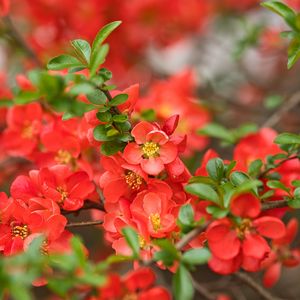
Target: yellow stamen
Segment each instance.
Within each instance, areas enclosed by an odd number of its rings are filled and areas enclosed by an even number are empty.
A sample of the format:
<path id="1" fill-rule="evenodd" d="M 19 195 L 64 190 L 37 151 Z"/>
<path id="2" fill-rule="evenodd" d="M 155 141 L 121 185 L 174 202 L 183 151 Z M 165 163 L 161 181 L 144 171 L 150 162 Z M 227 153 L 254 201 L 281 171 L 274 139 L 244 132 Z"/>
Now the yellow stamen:
<path id="1" fill-rule="evenodd" d="M 160 149 L 158 144 L 153 142 L 145 142 L 147 143 L 143 144 L 142 149 L 144 156 L 147 158 L 157 157 L 159 154 L 158 155 L 159 149 Z"/>
<path id="2" fill-rule="evenodd" d="M 63 203 L 66 199 L 68 196 L 68 192 L 66 191 L 65 190 L 63 187 L 57 187 L 56 189 L 61 195 L 61 203 Z"/>
<path id="3" fill-rule="evenodd" d="M 129 293 L 131 294 L 127 294 L 121 299 L 124 300 L 137 300 L 138 298 L 137 294 L 135 293 Z"/>
<path id="4" fill-rule="evenodd" d="M 152 224 L 154 231 L 158 231 L 161 227 L 161 219 L 159 214 L 157 213 L 153 214 L 150 214 L 150 220 Z"/>
<path id="5" fill-rule="evenodd" d="M 139 175 L 129 170 L 125 176 L 125 180 L 129 187 L 133 190 L 139 190 L 143 182 L 143 178 Z"/>
<path id="6" fill-rule="evenodd" d="M 67 164 L 70 163 L 71 159 L 72 159 L 72 155 L 68 151 L 64 150 L 59 150 L 57 153 L 57 154 L 54 159 L 57 163 L 63 164 Z"/>
<path id="7" fill-rule="evenodd" d="M 32 125 L 28 125 L 24 127 L 21 134 L 22 137 L 25 138 L 29 139 L 33 137 L 33 129 Z"/>
<path id="8" fill-rule="evenodd" d="M 140 235 L 138 235 L 139 245 L 141 249 L 144 249 L 146 245 L 146 240 Z"/>
<path id="9" fill-rule="evenodd" d="M 27 225 L 15 225 L 14 227 L 13 225 L 11 232 L 14 238 L 15 237 L 20 237 L 24 240 L 29 234 L 29 230 Z"/>

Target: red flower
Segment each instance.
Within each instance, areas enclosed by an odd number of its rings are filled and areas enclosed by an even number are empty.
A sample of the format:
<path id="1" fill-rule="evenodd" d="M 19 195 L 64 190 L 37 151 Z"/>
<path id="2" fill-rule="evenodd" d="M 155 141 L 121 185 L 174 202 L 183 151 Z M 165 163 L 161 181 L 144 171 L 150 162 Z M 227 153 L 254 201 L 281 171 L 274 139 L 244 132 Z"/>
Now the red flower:
<path id="1" fill-rule="evenodd" d="M 117 155 L 113 156 L 101 156 L 101 164 L 106 171 L 101 175 L 99 183 L 100 186 L 103 190 L 103 194 L 105 198 L 106 202 L 110 202 L 113 203 L 118 201 L 121 197 L 125 197 L 127 199 L 133 199 L 137 193 L 143 190 L 146 186 L 147 174 L 141 170 L 140 166 L 128 164 L 121 156 Z"/>
<path id="2" fill-rule="evenodd" d="M 25 176 L 20 176 L 15 179 L 11 186 L 11 193 L 13 197 L 22 199 L 26 201 L 34 197 L 42 197 L 51 199 L 60 205 L 60 207 L 66 210 L 76 210 L 83 206 L 84 201 L 94 190 L 94 185 L 90 180 L 88 176 L 85 172 L 81 171 L 73 173 L 70 170 L 68 166 L 62 165 L 57 165 L 49 168 L 44 168 L 39 171 L 35 170 L 29 172 L 29 177 Z"/>
<path id="3" fill-rule="evenodd" d="M 153 237 L 161 238 L 166 236 L 176 227 L 175 218 L 171 211 L 175 207 L 175 203 L 170 199 L 168 199 L 166 194 L 145 191 L 138 194 L 138 195 L 134 200 L 130 207 L 134 218 L 146 224 L 150 235 Z"/>
<path id="4" fill-rule="evenodd" d="M 150 123 L 144 121 L 139 123 L 134 127 L 132 131 L 132 135 L 135 139 L 135 143 L 129 143 L 125 148 L 123 156 L 129 163 L 135 165 L 140 164 L 143 170 L 150 175 L 157 175 L 164 170 L 164 166 L 172 162 L 176 159 L 178 150 L 175 144 L 171 142 L 167 134 L 158 127 Z"/>
<path id="5" fill-rule="evenodd" d="M 267 242 L 262 236 L 273 239 L 282 237 L 285 232 L 285 227 L 283 222 L 279 219 L 265 216 L 252 220 L 248 218 L 243 219 L 239 222 L 236 223 L 227 218 L 215 221 L 210 225 L 207 231 L 207 235 L 208 244 L 213 255 L 209 265 L 214 271 L 223 274 L 227 274 L 237 271 L 241 266 L 246 270 L 250 272 L 256 271 L 260 269 L 261 262 L 265 259 L 270 252 L 270 248 Z M 246 212 L 242 209 L 236 210 L 246 217 L 250 217 L 253 213 L 251 210 L 247 216 Z"/>
<path id="6" fill-rule="evenodd" d="M 2 207 L 1 211 L 9 211 L 8 216 L 6 213 L 5 218 L 0 225 L 0 251 L 3 251 L 4 255 L 10 255 L 24 250 L 26 240 L 28 239 L 32 240 L 32 234 L 43 234 L 46 238 L 48 244 L 58 239 L 64 230 L 67 221 L 65 217 L 60 214 L 58 206 L 53 201 L 49 199 L 34 198 L 30 200 L 28 204 L 20 200 L 12 199 L 12 203 L 6 199 L 7 204 L 6 209 Z"/>
<path id="7" fill-rule="evenodd" d="M 8 126 L 3 133 L 3 144 L 4 148 L 10 155 L 19 156 L 27 156 L 31 154 L 36 148 L 38 144 L 39 139 L 39 135 L 41 131 L 42 127 L 42 110 L 40 104 L 36 103 L 32 103 L 24 106 L 15 106 L 8 111 L 7 116 L 7 124 Z"/>
<path id="8" fill-rule="evenodd" d="M 123 278 L 116 274 L 110 274 L 108 282 L 105 286 L 99 289 L 99 297 L 92 296 L 89 300 L 100 300 L 123 299 L 152 300 L 170 300 L 171 297 L 168 291 L 164 288 L 159 286 L 153 287 L 156 278 L 154 273 L 151 269 L 146 267 L 143 267 L 133 271 L 128 272 Z"/>
<path id="9" fill-rule="evenodd" d="M 295 238 L 297 234 L 298 228 L 298 222 L 295 218 L 290 220 L 286 227 L 286 234 L 282 237 L 278 239 L 274 239 L 271 246 L 272 250 L 270 255 L 266 261 L 264 261 L 263 268 L 265 269 L 265 273 L 263 279 L 263 284 L 267 287 L 271 287 L 276 284 L 279 279 L 282 267 L 282 266 L 289 267 L 294 267 L 300 264 L 300 248 L 291 248 L 291 244 Z"/>

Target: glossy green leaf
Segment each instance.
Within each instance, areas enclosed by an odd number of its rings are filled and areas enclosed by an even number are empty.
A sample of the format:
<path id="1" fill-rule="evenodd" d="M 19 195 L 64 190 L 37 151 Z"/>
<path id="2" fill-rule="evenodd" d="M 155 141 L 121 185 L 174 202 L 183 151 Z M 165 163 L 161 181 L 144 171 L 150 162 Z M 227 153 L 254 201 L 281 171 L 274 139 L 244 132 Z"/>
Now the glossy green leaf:
<path id="1" fill-rule="evenodd" d="M 85 40 L 80 39 L 76 39 L 71 41 L 71 44 L 75 51 L 77 57 L 84 65 L 88 65 L 90 61 L 91 49 L 90 44 Z"/>
<path id="2" fill-rule="evenodd" d="M 189 193 L 197 196 L 204 200 L 209 200 L 217 204 L 220 204 L 220 200 L 218 195 L 214 189 L 209 185 L 201 183 L 193 183 L 186 186 L 185 185 L 185 190 Z"/>
<path id="3" fill-rule="evenodd" d="M 172 287 L 174 296 L 176 300 L 192 300 L 194 296 L 194 288 L 192 282 L 191 276 L 186 267 L 182 264 L 180 264 L 174 276 L 173 277 Z"/>
<path id="4" fill-rule="evenodd" d="M 295 134 L 291 133 L 283 133 L 281 134 L 280 134 L 275 138 L 274 143 L 279 144 L 300 144 L 300 135 Z"/>
<path id="5" fill-rule="evenodd" d="M 206 166 L 206 169 L 208 173 L 211 178 L 217 181 L 219 181 L 223 178 L 224 172 L 224 164 L 222 159 L 218 158 L 214 158 L 209 160 Z"/>
<path id="6" fill-rule="evenodd" d="M 206 248 L 195 248 L 185 252 L 182 257 L 182 262 L 192 265 L 199 265 L 207 263 L 211 256 L 211 255 L 210 251 Z"/>
<path id="7" fill-rule="evenodd" d="M 96 105 L 102 105 L 106 103 L 107 101 L 106 95 L 99 89 L 94 89 L 92 92 L 87 94 L 87 97 L 90 102 Z"/>
<path id="8" fill-rule="evenodd" d="M 61 55 L 55 57 L 48 62 L 47 67 L 50 70 L 61 70 L 69 68 L 80 67 L 85 67 L 76 57 L 69 55 Z"/>
<path id="9" fill-rule="evenodd" d="M 99 50 L 94 53 L 91 57 L 90 64 L 89 69 L 90 67 L 90 75 L 91 77 L 95 75 L 97 70 L 101 64 L 102 65 L 105 61 L 105 59 L 109 51 L 109 45 L 107 44 L 105 44 L 101 46 Z"/>
<path id="10" fill-rule="evenodd" d="M 111 106 L 117 106 L 126 102 L 128 98 L 128 95 L 126 94 L 120 94 L 116 96 L 109 102 L 110 107 Z"/>

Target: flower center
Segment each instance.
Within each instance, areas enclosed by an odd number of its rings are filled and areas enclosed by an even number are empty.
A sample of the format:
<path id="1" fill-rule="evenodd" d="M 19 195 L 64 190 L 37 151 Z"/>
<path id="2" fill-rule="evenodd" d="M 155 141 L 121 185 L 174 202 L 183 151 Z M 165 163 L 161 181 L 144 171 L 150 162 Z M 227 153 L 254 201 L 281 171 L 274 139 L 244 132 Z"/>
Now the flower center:
<path id="1" fill-rule="evenodd" d="M 146 245 L 146 240 L 140 235 L 138 235 L 139 245 L 141 249 L 144 249 Z"/>
<path id="2" fill-rule="evenodd" d="M 143 178 L 139 175 L 129 170 L 125 176 L 125 180 L 129 187 L 133 190 L 139 190 L 143 182 Z"/>
<path id="3" fill-rule="evenodd" d="M 56 189 L 61 195 L 61 201 L 59 202 L 63 203 L 66 199 L 68 197 L 68 193 L 67 190 L 66 192 L 64 188 L 59 186 L 59 187 L 56 188 Z"/>
<path id="4" fill-rule="evenodd" d="M 27 225 L 14 225 L 16 226 L 12 226 L 12 228 L 11 233 L 13 237 L 20 237 L 24 240 L 29 234 L 29 230 Z"/>
<path id="5" fill-rule="evenodd" d="M 143 143 L 142 150 L 145 158 L 150 158 L 159 156 L 158 155 L 158 153 L 159 149 L 160 149 L 158 144 L 153 142 L 146 142 L 144 145 Z"/>
<path id="6" fill-rule="evenodd" d="M 243 219 L 240 225 L 236 228 L 237 234 L 240 239 L 243 239 L 247 231 L 248 233 L 251 230 L 252 224 L 250 219 Z"/>
<path id="7" fill-rule="evenodd" d="M 21 134 L 22 137 L 25 138 L 29 139 L 33 137 L 33 127 L 32 125 L 28 125 L 24 127 Z"/>
<path id="8" fill-rule="evenodd" d="M 153 214 L 150 214 L 150 220 L 153 227 L 154 231 L 158 231 L 161 227 L 161 219 L 159 214 L 157 213 Z"/>
<path id="9" fill-rule="evenodd" d="M 57 163 L 63 164 L 67 164 L 70 163 L 71 159 L 72 159 L 72 155 L 68 151 L 64 150 L 59 150 L 57 153 L 57 154 L 54 159 Z"/>

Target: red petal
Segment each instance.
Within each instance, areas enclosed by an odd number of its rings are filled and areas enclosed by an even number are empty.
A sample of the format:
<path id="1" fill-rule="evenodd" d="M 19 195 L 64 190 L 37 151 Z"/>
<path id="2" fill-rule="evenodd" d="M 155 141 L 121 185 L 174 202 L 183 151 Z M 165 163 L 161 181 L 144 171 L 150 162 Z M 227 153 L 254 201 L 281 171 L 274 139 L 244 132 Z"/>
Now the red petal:
<path id="1" fill-rule="evenodd" d="M 260 236 L 256 234 L 248 234 L 243 242 L 242 248 L 245 256 L 248 256 L 260 259 L 264 258 L 270 251 L 270 248 L 268 244 L 265 239 Z"/>
<path id="2" fill-rule="evenodd" d="M 164 164 L 167 164 L 173 162 L 176 158 L 178 153 L 176 145 L 175 145 L 171 142 L 167 142 L 167 143 L 161 146 L 159 152 L 160 157 Z"/>
<path id="3" fill-rule="evenodd" d="M 209 260 L 208 264 L 209 266 L 214 272 L 224 275 L 230 274 L 235 272 L 240 268 L 241 260 L 241 256 L 239 255 L 234 258 L 229 260 L 222 260 L 214 256 Z"/>
<path id="4" fill-rule="evenodd" d="M 281 265 L 278 261 L 277 263 L 273 264 L 268 268 L 267 269 L 263 277 L 263 283 L 265 287 L 269 288 L 276 284 L 276 283 L 279 279 L 281 271 Z"/>
<path id="5" fill-rule="evenodd" d="M 269 238 L 281 238 L 286 232 L 284 223 L 281 220 L 277 218 L 268 216 L 264 216 L 253 221 L 253 225 L 255 226 L 257 231 L 262 235 Z"/>
<path id="6" fill-rule="evenodd" d="M 132 129 L 131 133 L 133 137 L 134 137 L 137 144 L 144 144 L 146 141 L 146 137 L 149 132 L 157 129 L 155 126 L 148 122 L 144 121 L 143 121 L 139 123 Z"/>
<path id="7" fill-rule="evenodd" d="M 142 156 L 143 155 L 142 150 L 139 145 L 138 145 L 135 143 L 129 143 L 125 148 L 123 154 L 124 159 L 126 159 L 126 161 L 132 164 L 137 164 L 141 163 L 142 159 L 143 159 Z"/>
<path id="8" fill-rule="evenodd" d="M 170 294 L 167 289 L 166 289 L 162 287 L 154 287 L 147 291 L 142 292 L 139 296 L 138 300 L 171 300 L 171 298 Z"/>
<path id="9" fill-rule="evenodd" d="M 260 214 L 261 206 L 260 200 L 253 195 L 249 193 L 245 194 L 239 195 L 232 200 L 231 205 L 231 211 L 234 215 L 247 218 L 247 217 L 254 218 L 256 217 Z"/>
<path id="10" fill-rule="evenodd" d="M 164 165 L 162 160 L 158 157 L 157 158 L 153 158 L 145 159 L 142 160 L 141 165 L 142 168 L 147 174 L 156 176 L 157 175 L 164 170 Z"/>

